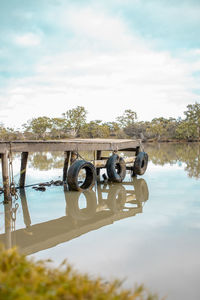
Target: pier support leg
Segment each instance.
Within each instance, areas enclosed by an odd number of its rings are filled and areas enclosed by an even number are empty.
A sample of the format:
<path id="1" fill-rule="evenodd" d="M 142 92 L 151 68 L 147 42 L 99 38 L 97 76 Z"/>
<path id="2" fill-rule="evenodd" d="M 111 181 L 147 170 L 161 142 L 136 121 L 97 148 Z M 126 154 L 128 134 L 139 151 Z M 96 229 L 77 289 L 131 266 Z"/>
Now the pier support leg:
<path id="1" fill-rule="evenodd" d="M 9 179 L 8 162 L 8 153 L 6 150 L 6 152 L 1 154 L 2 171 L 3 184 L 4 194 L 4 202 L 6 203 L 10 200 L 11 200 L 10 190 L 9 183 Z"/>
<path id="2" fill-rule="evenodd" d="M 140 145 L 139 147 L 136 147 L 135 155 L 137 156 L 141 150 L 141 149 Z"/>
<path id="3" fill-rule="evenodd" d="M 21 155 L 21 166 L 20 175 L 19 186 L 20 188 L 24 188 L 25 185 L 26 171 L 28 156 L 28 152 L 22 152 Z"/>
<path id="4" fill-rule="evenodd" d="M 65 151 L 64 154 L 64 159 L 63 174 L 63 181 L 66 181 L 67 175 L 67 171 L 69 166 L 70 156 L 70 151 Z"/>
<path id="5" fill-rule="evenodd" d="M 27 229 L 28 228 L 31 226 L 31 220 L 28 207 L 27 202 L 26 196 L 25 189 L 21 189 L 20 192 L 21 203 L 22 207 L 23 215 L 24 223 Z"/>
<path id="6" fill-rule="evenodd" d="M 4 218 L 5 230 L 5 247 L 6 249 L 10 249 L 12 247 L 12 243 L 11 228 L 11 208 L 12 204 L 11 201 L 8 203 L 4 204 L 4 216 L 5 220 Z"/>
<path id="7" fill-rule="evenodd" d="M 99 160 L 101 159 L 101 151 L 99 150 L 97 150 L 97 156 L 96 154 L 97 160 Z M 100 168 L 96 168 L 97 177 L 98 176 L 100 175 Z"/>

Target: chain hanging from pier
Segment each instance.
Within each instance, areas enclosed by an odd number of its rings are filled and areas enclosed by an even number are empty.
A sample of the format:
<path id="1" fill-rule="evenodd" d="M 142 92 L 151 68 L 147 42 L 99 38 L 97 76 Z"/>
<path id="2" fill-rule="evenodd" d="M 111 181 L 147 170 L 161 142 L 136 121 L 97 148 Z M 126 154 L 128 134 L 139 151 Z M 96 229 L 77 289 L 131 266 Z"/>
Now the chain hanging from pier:
<path id="1" fill-rule="evenodd" d="M 10 194 L 13 198 L 14 197 L 15 200 L 18 200 L 18 196 L 17 191 L 15 185 L 13 171 L 13 164 L 12 153 L 11 142 L 10 144 L 9 159 L 9 180 L 10 190 Z"/>

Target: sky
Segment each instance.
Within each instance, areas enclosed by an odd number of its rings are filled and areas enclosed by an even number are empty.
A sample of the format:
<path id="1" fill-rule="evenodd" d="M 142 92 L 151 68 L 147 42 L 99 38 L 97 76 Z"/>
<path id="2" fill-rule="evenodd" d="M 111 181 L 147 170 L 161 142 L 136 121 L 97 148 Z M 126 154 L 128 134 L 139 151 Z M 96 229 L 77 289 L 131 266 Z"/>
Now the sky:
<path id="1" fill-rule="evenodd" d="M 0 123 L 17 128 L 32 118 L 42 116 L 61 117 L 62 113 L 79 105 L 84 106 L 88 112 L 88 121 L 93 120 L 113 121 L 127 109 L 137 112 L 138 120 L 150 120 L 156 117 L 182 117 L 187 105 L 199 101 L 200 97 L 200 0 L 70 0 L 0 0 Z"/>

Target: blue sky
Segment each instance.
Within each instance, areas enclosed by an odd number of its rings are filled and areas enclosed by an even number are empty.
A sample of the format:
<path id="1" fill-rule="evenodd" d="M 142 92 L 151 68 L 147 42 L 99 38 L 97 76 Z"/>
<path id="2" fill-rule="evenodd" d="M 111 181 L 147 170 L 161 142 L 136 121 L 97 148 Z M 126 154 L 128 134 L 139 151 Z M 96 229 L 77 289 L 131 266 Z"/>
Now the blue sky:
<path id="1" fill-rule="evenodd" d="M 122 114 L 125 109 L 131 109 L 136 111 L 140 120 L 150 120 L 157 116 L 172 117 L 181 116 L 187 105 L 200 99 L 200 1 L 190 0 L 174 1 L 168 0 L 100 0 L 69 0 L 0 0 L 0 122 L 10 126 L 20 126 L 30 118 L 45 115 L 52 117 L 59 116 L 67 110 L 78 105 L 84 105 L 88 111 L 88 119 L 100 119 L 110 121 Z"/>

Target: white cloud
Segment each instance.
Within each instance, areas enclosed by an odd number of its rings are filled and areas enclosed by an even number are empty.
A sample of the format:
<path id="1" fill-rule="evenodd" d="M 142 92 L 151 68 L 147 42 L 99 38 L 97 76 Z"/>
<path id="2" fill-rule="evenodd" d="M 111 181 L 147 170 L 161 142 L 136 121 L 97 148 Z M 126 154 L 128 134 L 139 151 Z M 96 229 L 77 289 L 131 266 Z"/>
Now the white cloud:
<path id="1" fill-rule="evenodd" d="M 119 19 L 107 16 L 101 12 L 96 12 L 90 8 L 85 8 L 78 11 L 70 10 L 63 13 L 62 21 L 65 26 L 70 28 L 74 32 L 77 37 L 84 37 L 84 39 L 88 39 L 92 40 L 92 43 L 96 43 L 103 48 L 107 46 L 117 47 L 127 49 L 130 47 L 134 37 L 127 33 L 128 29 Z M 103 44 L 107 42 L 109 44 Z M 117 48 L 114 49 L 117 50 Z"/>
<path id="2" fill-rule="evenodd" d="M 27 33 L 25 34 L 16 36 L 15 39 L 15 43 L 19 45 L 19 46 L 28 47 L 37 46 L 41 43 L 41 39 L 40 36 L 37 35 L 33 33 Z"/>
<path id="3" fill-rule="evenodd" d="M 188 103 L 194 102 L 198 96 L 192 91 L 199 87 L 198 79 L 192 78 L 192 72 L 197 68 L 195 63 L 191 63 L 184 59 L 173 58 L 169 52 L 157 51 L 138 36 L 130 33 L 126 25 L 120 19 L 108 16 L 104 13 L 95 10 L 89 9 L 63 11 L 60 17 L 58 15 L 58 22 L 73 32 L 74 37 L 69 46 L 69 50 L 53 56 L 46 57 L 35 66 L 35 75 L 28 78 L 11 81 L 7 96 L 7 102 L 11 103 L 18 110 L 17 117 L 15 111 L 10 111 L 9 123 L 21 125 L 27 118 L 44 115 L 52 116 L 59 115 L 68 109 L 77 105 L 84 105 L 89 112 L 89 119 L 114 120 L 117 116 L 122 114 L 125 109 L 129 108 L 137 111 L 139 118 L 144 120 L 159 116 L 176 117 L 180 116 Z M 38 36 L 28 34 L 18 39 L 25 45 L 37 44 L 41 41 Z"/>

